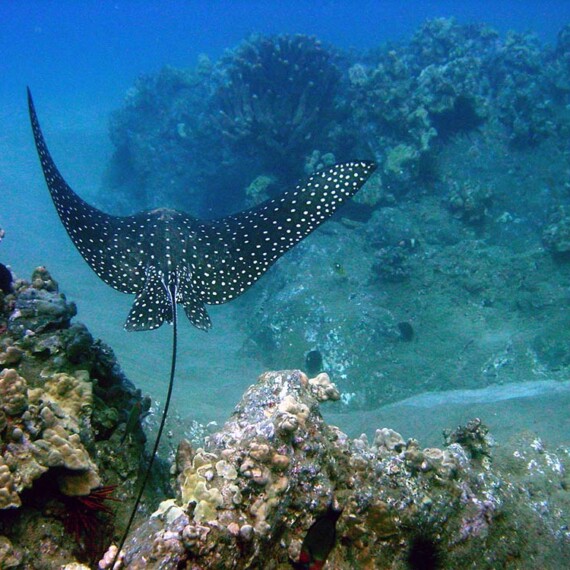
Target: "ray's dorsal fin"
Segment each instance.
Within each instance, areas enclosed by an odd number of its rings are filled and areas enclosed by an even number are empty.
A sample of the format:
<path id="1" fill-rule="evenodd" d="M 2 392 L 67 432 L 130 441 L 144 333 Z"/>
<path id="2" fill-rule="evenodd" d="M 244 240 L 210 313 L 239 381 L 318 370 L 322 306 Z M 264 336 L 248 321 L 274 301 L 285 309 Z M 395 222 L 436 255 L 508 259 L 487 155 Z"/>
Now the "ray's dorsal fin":
<path id="1" fill-rule="evenodd" d="M 104 282 L 122 292 L 137 295 L 124 326 L 129 331 L 151 330 L 160 327 L 165 321 L 173 324 L 172 356 L 168 390 L 157 436 L 127 527 L 120 542 L 118 554 L 126 540 L 147 482 L 157 452 L 170 404 L 176 368 L 177 334 L 176 304 L 182 304 L 191 323 L 202 330 L 208 330 L 212 325 L 204 304 L 220 304 L 230 301 L 248 289 L 280 257 L 325 221 L 345 202 L 359 190 L 377 167 L 371 161 L 356 161 L 339 164 L 315 174 L 294 189 L 249 210 L 214 221 L 198 220 L 185 213 L 166 209 L 159 209 L 125 217 L 112 216 L 93 207 L 79 197 L 64 180 L 47 149 L 29 88 L 28 105 L 33 134 L 44 176 L 58 214 L 72 241 L 87 263 Z"/>

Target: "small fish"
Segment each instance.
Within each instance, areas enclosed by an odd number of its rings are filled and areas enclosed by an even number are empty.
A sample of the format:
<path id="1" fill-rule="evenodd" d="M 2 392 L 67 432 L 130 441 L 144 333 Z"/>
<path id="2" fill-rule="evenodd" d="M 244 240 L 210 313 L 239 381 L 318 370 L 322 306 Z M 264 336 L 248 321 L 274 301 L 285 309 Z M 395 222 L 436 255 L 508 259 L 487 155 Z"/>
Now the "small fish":
<path id="1" fill-rule="evenodd" d="M 342 264 L 335 262 L 333 265 L 333 269 L 335 273 L 342 277 L 346 276 L 346 272 Z"/>
<path id="2" fill-rule="evenodd" d="M 401 321 L 397 325 L 401 339 L 406 342 L 411 342 L 414 338 L 415 334 L 414 329 L 411 323 L 407 321 Z"/>
<path id="3" fill-rule="evenodd" d="M 135 430 L 139 422 L 148 412 L 143 412 L 143 404 L 142 400 L 137 400 L 133 405 L 128 415 L 125 427 L 125 431 L 121 439 L 120 444 L 123 445 L 125 441 Z"/>
<path id="4" fill-rule="evenodd" d="M 322 353 L 317 349 L 313 349 L 306 354 L 305 361 L 305 368 L 307 373 L 309 377 L 313 377 L 317 375 L 322 371 L 323 367 L 323 362 Z"/>
<path id="5" fill-rule="evenodd" d="M 0 262 L 0 290 L 6 294 L 13 293 L 13 278 L 12 274 L 8 268 Z M 5 235 L 5 231 L 0 227 L 0 243 Z"/>
<path id="6" fill-rule="evenodd" d="M 302 544 L 301 553 L 297 562 L 290 562 L 295 570 L 321 570 L 324 566 L 329 555 L 336 543 L 336 524 L 339 518 L 342 513 L 342 509 L 335 508 L 332 500 L 325 513 L 316 519 L 307 532 Z"/>

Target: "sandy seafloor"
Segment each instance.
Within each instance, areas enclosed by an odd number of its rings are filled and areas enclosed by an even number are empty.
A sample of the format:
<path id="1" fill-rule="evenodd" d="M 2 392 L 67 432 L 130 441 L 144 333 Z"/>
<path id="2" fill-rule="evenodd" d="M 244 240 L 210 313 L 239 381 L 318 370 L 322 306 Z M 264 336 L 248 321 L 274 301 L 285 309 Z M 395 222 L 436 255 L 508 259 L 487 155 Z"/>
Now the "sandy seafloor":
<path id="1" fill-rule="evenodd" d="M 11 103 L 0 108 L 0 225 L 7 233 L 0 247 L 0 261 L 11 267 L 17 276 L 29 278 L 34 267 L 45 264 L 69 299 L 78 302 L 78 320 L 84 322 L 93 334 L 112 346 L 123 369 L 132 382 L 155 401 L 164 399 L 170 362 L 171 328 L 145 333 L 126 333 L 122 327 L 133 298 L 114 291 L 100 281 L 84 262 L 66 235 L 52 204 L 40 170 L 29 126 L 25 102 L 25 85 L 29 78 L 24 75 L 10 81 L 11 92 L 1 92 Z M 329 415 L 329 420 L 354 437 L 365 431 L 370 435 L 377 427 L 391 427 L 406 437 L 417 437 L 424 446 L 441 445 L 441 429 L 458 425 L 478 416 L 488 425 L 498 443 L 523 430 L 534 431 L 551 446 L 570 443 L 570 384 L 552 383 L 545 377 L 542 383 L 514 384 L 481 390 L 424 395 L 368 412 Z M 232 304 L 209 309 L 215 327 L 207 334 L 193 328 L 182 315 L 180 319 L 178 368 L 170 426 L 173 432 L 184 431 L 193 419 L 203 423 L 225 420 L 245 390 L 263 370 L 262 365 L 245 357 L 240 351 L 243 339 L 235 324 L 240 318 Z M 82 84 L 79 68 L 63 98 L 64 89 L 53 89 L 54 78 L 47 94 L 40 83 L 42 73 L 31 79 L 39 115 L 48 144 L 63 175 L 74 189 L 86 200 L 95 195 L 112 150 L 107 131 L 109 112 L 119 106 L 124 91 L 135 79 L 121 77 L 105 99 Z M 263 279 L 272 279 L 271 270 Z M 246 294 L 256 295 L 255 287 Z M 173 433 L 175 443 L 179 433 Z"/>
<path id="2" fill-rule="evenodd" d="M 172 328 L 167 326 L 153 332 L 127 333 L 122 326 L 133 298 L 115 291 L 103 284 L 85 263 L 71 243 L 58 219 L 42 177 L 22 103 L 22 109 L 2 117 L 0 168 L 3 213 L 1 225 L 6 231 L 6 237 L 0 247 L 0 259 L 20 277 L 28 278 L 36 265 L 46 264 L 68 297 L 78 304 L 78 320 L 86 324 L 94 336 L 102 339 L 112 346 L 127 376 L 156 402 L 163 400 L 169 370 Z M 346 414 L 327 413 L 325 404 L 322 409 L 327 419 L 354 437 L 364 432 L 371 435 L 377 427 L 391 427 L 406 437 L 415 437 L 425 446 L 442 445 L 441 429 L 463 424 L 475 416 L 483 419 L 499 444 L 524 431 L 536 432 L 550 447 L 570 442 L 570 383 L 550 382 L 546 377 L 543 381 L 490 387 L 485 389 L 442 392 L 421 395 L 371 411 Z M 178 368 L 170 424 L 173 445 L 194 419 L 204 424 L 212 421 L 223 422 L 246 389 L 263 370 L 262 364 L 246 357 L 240 350 L 244 339 L 235 324 L 240 319 L 239 310 L 230 305 L 209 308 L 214 326 L 208 334 L 197 330 L 180 313 Z M 36 101 L 48 143 L 62 172 L 74 189 L 87 199 L 100 179 L 111 150 L 107 135 L 107 117 L 90 108 L 74 109 L 71 116 L 62 110 L 48 109 L 37 96 Z M 254 286 L 247 295 L 256 295 Z M 271 271 L 263 278 L 271 279 Z"/>

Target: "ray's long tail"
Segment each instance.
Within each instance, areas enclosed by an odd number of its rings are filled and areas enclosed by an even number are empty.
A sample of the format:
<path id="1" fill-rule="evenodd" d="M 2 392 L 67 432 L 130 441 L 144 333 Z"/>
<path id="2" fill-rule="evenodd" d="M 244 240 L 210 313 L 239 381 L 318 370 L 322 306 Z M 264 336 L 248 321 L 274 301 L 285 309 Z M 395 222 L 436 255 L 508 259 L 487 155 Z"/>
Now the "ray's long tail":
<path id="1" fill-rule="evenodd" d="M 155 460 L 168 413 L 174 382 L 177 354 L 177 325 L 176 296 L 175 285 L 169 286 L 169 295 L 172 308 L 173 340 L 170 375 L 167 394 L 158 431 L 150 459 L 147 467 L 134 504 L 126 527 L 122 537 L 114 560 L 112 566 L 119 555 L 126 541 L 135 517 L 150 475 Z"/>

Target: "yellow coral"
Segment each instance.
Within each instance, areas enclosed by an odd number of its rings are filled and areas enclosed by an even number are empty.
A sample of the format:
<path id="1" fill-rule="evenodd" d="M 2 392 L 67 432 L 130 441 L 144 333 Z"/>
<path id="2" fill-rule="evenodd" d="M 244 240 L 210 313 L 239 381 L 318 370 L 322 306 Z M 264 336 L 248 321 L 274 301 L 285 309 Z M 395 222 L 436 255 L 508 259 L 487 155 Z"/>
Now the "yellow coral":
<path id="1" fill-rule="evenodd" d="M 213 463 L 207 462 L 211 454 L 202 453 L 202 450 L 198 450 L 191 467 L 187 467 L 183 472 L 183 482 L 181 488 L 182 501 L 186 504 L 190 502 L 195 502 L 196 506 L 193 513 L 194 522 L 200 522 L 214 520 L 216 519 L 216 509 L 223 505 L 223 496 L 218 488 L 208 486 L 208 478 L 214 477 L 215 469 Z"/>
<path id="2" fill-rule="evenodd" d="M 21 506 L 21 501 L 15 489 L 14 481 L 9 468 L 3 461 L 2 457 L 0 457 L 0 509 L 12 508 Z"/>
<path id="3" fill-rule="evenodd" d="M 42 439 L 35 442 L 35 445 L 43 452 L 43 456 L 46 464 L 50 467 L 55 467 L 62 466 L 72 470 L 81 470 L 89 468 L 89 457 L 86 451 L 83 447 L 77 434 L 68 434 L 61 425 L 57 425 L 52 428 L 49 428 L 44 431 Z"/>
<path id="4" fill-rule="evenodd" d="M 86 413 L 90 413 L 93 401 L 92 390 L 92 384 L 86 371 L 79 371 L 73 376 L 63 373 L 56 374 L 45 382 L 44 389 L 45 391 L 42 396 L 43 400 L 57 404 L 71 418 L 77 418 Z"/>
<path id="5" fill-rule="evenodd" d="M 330 400 L 336 401 L 340 399 L 340 394 L 335 384 L 331 382 L 330 377 L 325 373 L 320 373 L 314 378 L 309 380 L 309 386 L 317 398 L 319 402 Z"/>
<path id="6" fill-rule="evenodd" d="M 294 431 L 300 426 L 304 426 L 307 419 L 310 413 L 308 406 L 296 400 L 294 396 L 287 394 L 278 405 L 277 412 L 275 419 L 275 423 L 277 431 L 283 433 L 290 433 Z"/>
<path id="7" fill-rule="evenodd" d="M 27 383 L 25 379 L 19 375 L 15 369 L 4 369 L 0 374 L 0 404 L 3 410 L 9 415 L 16 415 L 21 413 L 28 407 L 27 388 Z"/>
<path id="8" fill-rule="evenodd" d="M 33 445 L 35 454 L 41 464 L 50 467 L 63 467 L 71 471 L 68 473 L 62 473 L 58 479 L 59 486 L 62 493 L 73 496 L 89 494 L 90 491 L 101 484 L 98 474 L 97 468 L 90 458 L 82 443 L 78 434 L 69 434 L 62 425 L 57 424 L 53 427 L 45 429 L 42 435 L 42 439 L 37 440 Z"/>

